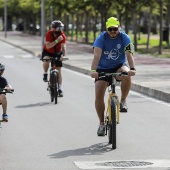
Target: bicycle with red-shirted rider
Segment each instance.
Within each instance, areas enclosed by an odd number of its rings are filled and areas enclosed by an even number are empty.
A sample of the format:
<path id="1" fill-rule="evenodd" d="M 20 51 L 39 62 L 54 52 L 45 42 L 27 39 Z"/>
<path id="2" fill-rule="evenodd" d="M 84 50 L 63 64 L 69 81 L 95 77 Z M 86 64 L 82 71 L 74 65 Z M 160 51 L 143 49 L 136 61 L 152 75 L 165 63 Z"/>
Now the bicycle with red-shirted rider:
<path id="1" fill-rule="evenodd" d="M 56 105 L 58 102 L 58 98 L 59 82 L 59 74 L 57 68 L 56 70 L 56 66 L 55 62 L 56 60 L 60 60 L 62 53 L 63 52 L 60 52 L 56 55 L 54 56 L 56 57 L 42 58 L 39 60 L 46 61 L 51 61 L 51 66 L 49 76 L 48 85 L 47 90 L 48 90 L 50 94 L 51 102 L 53 102 L 54 101 Z M 64 57 L 63 60 L 64 62 L 64 60 L 68 60 L 68 58 Z"/>

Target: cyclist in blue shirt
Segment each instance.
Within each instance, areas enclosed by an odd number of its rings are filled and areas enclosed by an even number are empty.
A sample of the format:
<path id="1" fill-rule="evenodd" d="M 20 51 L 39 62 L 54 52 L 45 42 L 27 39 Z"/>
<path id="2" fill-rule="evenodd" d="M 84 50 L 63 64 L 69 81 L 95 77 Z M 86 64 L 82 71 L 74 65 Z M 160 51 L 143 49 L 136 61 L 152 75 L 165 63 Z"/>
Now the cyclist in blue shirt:
<path id="1" fill-rule="evenodd" d="M 114 17 L 109 17 L 106 23 L 106 31 L 101 32 L 94 42 L 93 46 L 94 50 L 94 57 L 91 66 L 91 77 L 96 79 L 95 80 L 95 105 L 96 111 L 98 115 L 100 123 L 99 122 L 99 127 L 97 132 L 98 136 L 104 136 L 105 134 L 104 117 L 105 106 L 104 99 L 106 89 L 108 85 L 108 84 L 107 80 L 103 78 L 103 79 L 98 80 L 98 73 L 103 72 L 109 73 L 116 72 L 127 72 L 129 76 L 119 77 L 118 78 L 121 82 L 121 95 L 120 108 L 120 112 L 127 112 L 128 110 L 126 99 L 128 95 L 131 85 L 131 76 L 134 76 L 136 73 L 135 64 L 133 56 L 134 49 L 130 38 L 125 32 L 121 31 L 121 29 L 120 24 L 118 19 Z"/>
<path id="2" fill-rule="evenodd" d="M 7 100 L 6 95 L 0 92 L 0 105 L 2 105 L 3 114 L 2 115 L 2 121 L 4 121 L 8 122 L 8 115 L 6 114 L 7 110 Z M 6 88 L 6 89 L 10 91 L 12 89 L 11 85 L 9 85 L 6 79 L 7 78 L 2 77 L 3 72 L 4 74 L 5 66 L 0 63 L 0 89 Z"/>

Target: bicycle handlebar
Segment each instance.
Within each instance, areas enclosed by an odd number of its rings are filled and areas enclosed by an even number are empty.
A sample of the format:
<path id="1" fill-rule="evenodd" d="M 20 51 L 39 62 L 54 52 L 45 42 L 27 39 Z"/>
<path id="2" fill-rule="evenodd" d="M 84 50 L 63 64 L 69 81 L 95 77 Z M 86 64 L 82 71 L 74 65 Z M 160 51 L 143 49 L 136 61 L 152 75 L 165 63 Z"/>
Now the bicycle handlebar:
<path id="1" fill-rule="evenodd" d="M 13 93 L 14 91 L 14 89 L 8 90 L 4 88 L 0 88 L 0 93 L 6 94 L 7 93 Z"/>
<path id="2" fill-rule="evenodd" d="M 40 60 L 45 61 L 49 61 L 53 60 L 53 59 L 57 61 L 58 60 L 61 58 L 57 57 L 53 58 L 55 57 L 49 57 L 51 58 L 45 59 L 41 58 Z M 67 57 L 63 57 L 63 61 L 68 60 L 70 59 Z"/>
<path id="3" fill-rule="evenodd" d="M 60 60 L 62 53 L 63 52 L 59 52 L 56 54 L 57 55 L 53 57 L 49 56 L 51 57 L 44 59 L 46 58 L 41 58 L 40 60 L 44 61 L 48 61 L 57 60 L 55 61 Z M 67 57 L 63 57 L 63 61 L 66 60 L 70 59 Z"/>
<path id="4" fill-rule="evenodd" d="M 108 73 L 102 72 L 100 73 L 99 74 L 99 78 L 111 76 L 115 77 L 116 76 L 128 76 L 128 73 L 127 72 L 115 73 Z"/>

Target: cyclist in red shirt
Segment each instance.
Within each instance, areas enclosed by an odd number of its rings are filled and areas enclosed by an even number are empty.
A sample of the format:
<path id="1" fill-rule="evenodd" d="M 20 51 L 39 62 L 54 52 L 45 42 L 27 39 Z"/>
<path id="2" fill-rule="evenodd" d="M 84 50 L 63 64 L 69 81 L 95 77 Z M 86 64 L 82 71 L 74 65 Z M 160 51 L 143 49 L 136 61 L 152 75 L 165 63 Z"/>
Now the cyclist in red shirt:
<path id="1" fill-rule="evenodd" d="M 61 56 L 60 60 L 57 60 L 56 63 L 57 70 L 59 71 L 59 96 L 62 97 L 63 97 L 63 93 L 61 88 L 62 82 L 62 78 L 61 69 L 62 65 L 63 57 L 66 56 L 66 35 L 62 32 L 64 25 L 61 21 L 57 20 L 56 20 L 51 23 L 52 29 L 46 33 L 46 38 L 45 43 L 43 48 L 42 57 L 43 58 L 48 59 L 49 57 L 53 57 L 57 54 L 61 52 L 62 52 L 63 56 Z M 49 64 L 51 62 L 44 61 L 43 64 L 44 74 L 43 78 L 44 82 L 47 82 L 48 76 L 47 78 L 48 74 Z"/>

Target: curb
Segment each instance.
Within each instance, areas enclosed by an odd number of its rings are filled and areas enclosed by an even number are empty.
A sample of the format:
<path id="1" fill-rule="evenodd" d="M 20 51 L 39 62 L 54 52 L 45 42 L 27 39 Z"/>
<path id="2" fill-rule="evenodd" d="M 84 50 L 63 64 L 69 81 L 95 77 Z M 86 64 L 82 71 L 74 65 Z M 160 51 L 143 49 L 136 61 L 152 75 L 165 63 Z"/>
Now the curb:
<path id="1" fill-rule="evenodd" d="M 170 103 L 170 94 L 168 93 L 163 92 L 163 91 L 152 89 L 148 87 L 143 86 L 136 84 L 132 83 L 131 88 L 132 90 L 148 96 L 151 97 L 155 98 L 156 99 L 164 101 Z"/>
<path id="2" fill-rule="evenodd" d="M 91 73 L 90 70 L 88 70 L 74 66 L 64 63 L 63 62 L 63 67 L 67 68 L 68 69 L 72 69 L 70 70 L 76 71 L 80 73 L 85 74 L 90 76 Z"/>

